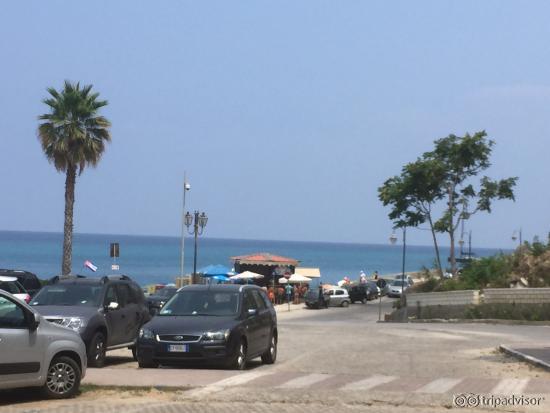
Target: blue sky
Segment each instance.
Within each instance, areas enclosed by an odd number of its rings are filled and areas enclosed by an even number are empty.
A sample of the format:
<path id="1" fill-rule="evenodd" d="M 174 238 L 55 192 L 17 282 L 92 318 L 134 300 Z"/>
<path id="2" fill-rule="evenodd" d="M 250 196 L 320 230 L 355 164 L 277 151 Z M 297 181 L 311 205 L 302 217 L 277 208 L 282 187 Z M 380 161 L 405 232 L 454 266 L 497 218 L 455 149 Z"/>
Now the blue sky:
<path id="1" fill-rule="evenodd" d="M 399 172 L 401 166 L 430 148 L 435 138 L 485 129 L 496 142 L 491 177 L 520 176 L 516 202 L 496 203 L 493 214 L 476 216 L 469 223 L 476 246 L 512 247 L 512 230 L 521 226 L 527 239 L 550 231 L 550 192 L 547 188 L 550 121 L 550 3 L 542 1 L 338 1 L 165 1 L 161 2 L 95 1 L 93 6 L 82 2 L 54 1 L 4 2 L 0 19 L 0 45 L 3 86 L 0 95 L 0 191 L 0 230 L 62 231 L 64 178 L 45 159 L 36 138 L 37 116 L 47 110 L 41 102 L 48 86 L 61 87 L 64 79 L 90 83 L 111 103 L 102 113 L 112 121 L 113 140 L 97 169 L 89 169 L 78 179 L 75 212 L 75 232 L 175 235 L 179 234 L 182 178 L 186 169 L 192 185 L 188 206 L 206 211 L 210 218 L 206 235 L 213 237 L 386 243 L 392 227 L 377 197 L 377 188 L 388 177 Z M 430 245 L 428 233 L 412 231 L 407 235 L 411 243 Z"/>

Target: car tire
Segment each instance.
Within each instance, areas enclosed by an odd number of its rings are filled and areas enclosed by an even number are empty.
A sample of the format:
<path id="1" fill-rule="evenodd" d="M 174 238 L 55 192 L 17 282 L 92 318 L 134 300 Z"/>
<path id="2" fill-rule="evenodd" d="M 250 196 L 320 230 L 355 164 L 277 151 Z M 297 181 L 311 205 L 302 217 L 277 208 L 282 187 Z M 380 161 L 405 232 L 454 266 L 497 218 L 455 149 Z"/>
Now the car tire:
<path id="1" fill-rule="evenodd" d="M 72 358 L 65 356 L 60 356 L 53 359 L 48 368 L 46 375 L 46 382 L 41 389 L 44 396 L 50 399 L 64 399 L 73 397 L 78 391 L 81 379 L 81 370 L 79 365 Z"/>
<path id="2" fill-rule="evenodd" d="M 150 369 L 159 367 L 159 363 L 151 359 L 141 359 L 138 357 L 137 359 L 139 368 L 145 369 L 149 368 Z"/>
<path id="3" fill-rule="evenodd" d="M 231 358 L 228 366 L 230 369 L 239 370 L 246 370 L 247 360 L 246 356 L 247 352 L 247 347 L 245 341 L 241 339 L 237 344 L 235 354 Z"/>
<path id="4" fill-rule="evenodd" d="M 132 351 L 132 356 L 134 361 L 138 361 L 137 351 L 137 347 L 135 346 L 131 347 L 130 346 L 130 350 Z"/>
<path id="5" fill-rule="evenodd" d="M 107 344 L 105 335 L 101 332 L 97 331 L 94 335 L 90 343 L 88 350 L 88 366 L 93 367 L 100 368 L 104 366 L 106 357 L 106 350 Z"/>
<path id="6" fill-rule="evenodd" d="M 341 304 L 342 308 L 343 306 L 344 308 L 349 306 L 349 302 L 347 301 L 343 301 Z"/>
<path id="7" fill-rule="evenodd" d="M 276 360 L 277 354 L 277 336 L 274 334 L 272 334 L 270 340 L 269 348 L 267 350 L 261 357 L 262 363 L 267 364 L 274 364 Z"/>

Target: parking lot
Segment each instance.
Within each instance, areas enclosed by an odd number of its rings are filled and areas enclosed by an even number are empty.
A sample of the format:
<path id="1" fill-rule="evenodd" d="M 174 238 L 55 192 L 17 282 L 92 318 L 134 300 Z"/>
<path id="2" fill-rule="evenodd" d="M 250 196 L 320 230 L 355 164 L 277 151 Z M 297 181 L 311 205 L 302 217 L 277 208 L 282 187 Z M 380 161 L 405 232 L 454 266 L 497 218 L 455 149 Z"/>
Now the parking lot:
<path id="1" fill-rule="evenodd" d="M 453 404 L 453 395 L 471 392 L 489 394 L 540 394 L 542 406 L 529 406 L 525 411 L 547 411 L 550 388 L 550 373 L 534 368 L 503 355 L 495 349 L 499 344 L 547 340 L 550 330 L 548 326 L 524 326 L 469 324 L 402 324 L 378 323 L 378 307 L 375 301 L 366 305 L 356 304 L 346 308 L 331 308 L 323 310 L 294 309 L 288 313 L 283 306 L 279 308 L 279 357 L 276 365 L 268 366 L 254 361 L 246 372 L 201 368 L 184 368 L 138 369 L 129 352 L 122 350 L 110 354 L 105 369 L 88 369 L 82 393 L 78 398 L 66 401 L 45 401 L 28 398 L 28 391 L 4 392 L 1 411 L 14 412 L 33 411 L 137 411 L 141 412 L 186 411 L 201 411 L 208 401 L 209 411 L 238 408 L 245 402 L 248 411 L 312 411 L 337 406 L 344 411 L 360 411 L 368 406 L 377 411 L 390 411 L 398 405 L 400 411 L 446 411 Z M 393 300 L 383 299 L 383 312 L 389 311 Z"/>

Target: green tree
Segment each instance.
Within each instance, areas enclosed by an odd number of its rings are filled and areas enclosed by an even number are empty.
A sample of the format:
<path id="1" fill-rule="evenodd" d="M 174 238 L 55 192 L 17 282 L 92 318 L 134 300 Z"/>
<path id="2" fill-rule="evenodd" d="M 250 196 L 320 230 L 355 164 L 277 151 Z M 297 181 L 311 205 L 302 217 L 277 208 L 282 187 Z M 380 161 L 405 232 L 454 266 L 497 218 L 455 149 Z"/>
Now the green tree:
<path id="1" fill-rule="evenodd" d="M 471 135 L 467 134 L 462 137 L 450 135 L 445 138 L 435 141 L 435 149 L 422 155 L 424 160 L 440 164 L 439 168 L 445 172 L 440 177 L 440 190 L 445 193 L 446 203 L 443 215 L 434 225 L 436 231 L 448 234 L 450 239 L 450 257 L 451 271 L 456 275 L 455 233 L 461 222 L 480 211 L 491 213 L 492 201 L 506 199 L 514 200 L 514 189 L 518 178 L 514 177 L 498 180 L 492 180 L 486 176 L 481 178 L 476 188 L 470 181 L 490 166 L 490 156 L 495 142 L 488 139 L 485 131 L 481 131 Z"/>
<path id="2" fill-rule="evenodd" d="M 444 197 L 444 193 L 440 187 L 445 173 L 441 163 L 433 160 L 420 159 L 416 161 L 408 164 L 403 167 L 400 175 L 389 178 L 378 190 L 379 198 L 385 206 L 391 205 L 389 217 L 393 222 L 395 228 L 410 227 L 416 227 L 427 222 L 430 228 L 434 244 L 437 265 L 441 276 L 442 268 L 433 217 L 433 208 L 436 202 Z"/>
<path id="3" fill-rule="evenodd" d="M 111 125 L 105 117 L 98 115 L 99 109 L 109 103 L 105 100 L 98 100 L 99 93 L 92 93 L 92 85 L 86 85 L 81 88 L 79 83 L 74 84 L 66 80 L 63 89 L 58 91 L 53 88 L 46 89 L 50 96 L 42 101 L 49 107 L 50 113 L 39 116 L 38 136 L 43 150 L 49 162 L 53 164 L 57 171 L 66 173 L 65 191 L 64 232 L 62 266 L 62 274 L 71 274 L 72 260 L 73 208 L 74 208 L 76 175 L 82 173 L 86 166 L 97 166 L 105 149 L 105 144 L 111 140 L 109 129 Z"/>

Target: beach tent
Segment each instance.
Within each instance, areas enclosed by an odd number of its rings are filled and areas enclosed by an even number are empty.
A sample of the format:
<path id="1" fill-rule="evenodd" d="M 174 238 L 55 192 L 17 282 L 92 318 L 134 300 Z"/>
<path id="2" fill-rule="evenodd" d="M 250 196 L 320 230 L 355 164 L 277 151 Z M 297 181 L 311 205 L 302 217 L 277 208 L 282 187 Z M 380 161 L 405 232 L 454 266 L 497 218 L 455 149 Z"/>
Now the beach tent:
<path id="1" fill-rule="evenodd" d="M 279 283 L 284 284 L 288 282 L 289 283 L 307 283 L 311 282 L 311 279 L 300 274 L 292 274 L 288 279 L 284 277 L 279 278 Z"/>
<path id="2" fill-rule="evenodd" d="M 257 279 L 264 278 L 264 275 L 256 273 L 250 271 L 247 271 L 231 276 L 230 279 L 235 280 L 244 280 Z"/>
<path id="3" fill-rule="evenodd" d="M 210 265 L 208 266 L 203 268 L 198 271 L 203 277 L 223 276 L 227 276 L 227 274 L 231 272 L 231 271 L 232 270 L 225 266 L 221 265 Z"/>

